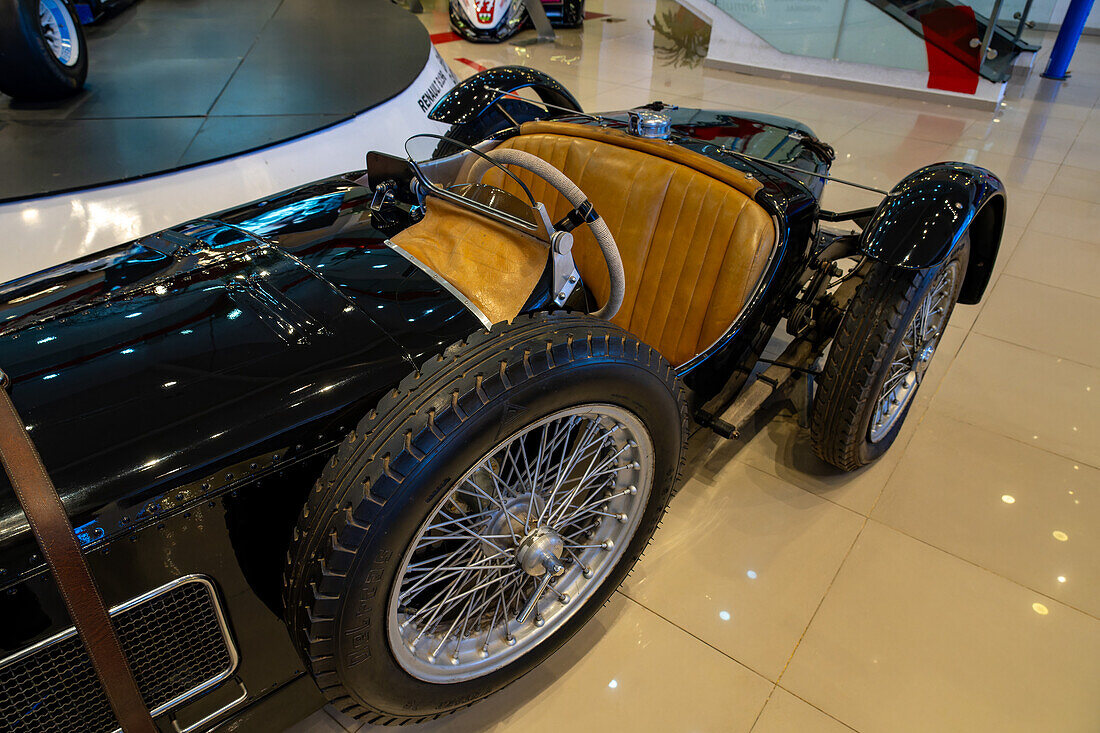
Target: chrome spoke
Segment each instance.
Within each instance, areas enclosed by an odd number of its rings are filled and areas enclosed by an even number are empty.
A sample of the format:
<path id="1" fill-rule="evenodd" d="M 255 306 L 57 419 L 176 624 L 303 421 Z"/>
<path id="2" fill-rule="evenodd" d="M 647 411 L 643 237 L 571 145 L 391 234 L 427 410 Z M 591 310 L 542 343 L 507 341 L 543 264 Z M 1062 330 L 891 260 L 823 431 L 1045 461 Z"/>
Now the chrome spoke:
<path id="1" fill-rule="evenodd" d="M 576 485 L 561 503 L 562 508 L 557 511 L 557 515 L 564 514 L 583 488 L 595 477 L 605 475 L 616 475 L 623 467 L 616 466 L 608 471 L 603 469 L 620 457 L 623 452 L 634 447 L 628 444 L 609 457 L 593 471 L 590 463 L 589 468 Z M 553 513 L 546 523 L 553 525 L 558 522 Z"/>
<path id="2" fill-rule="evenodd" d="M 631 494 L 631 490 L 627 489 L 598 499 L 591 499 L 583 505 L 576 507 L 573 513 L 554 522 L 554 526 L 567 526 L 571 520 L 585 516 L 592 516 L 589 510 L 615 500 L 620 497 Z"/>
<path id="3" fill-rule="evenodd" d="M 494 511 L 484 511 L 473 514 L 446 520 L 446 521 L 434 523 L 427 526 L 426 530 L 436 529 L 458 523 L 464 523 L 474 519 L 483 518 L 487 519 L 493 515 Z"/>
<path id="4" fill-rule="evenodd" d="M 590 437 L 593 429 L 599 424 L 592 422 L 582 442 L 575 447 L 567 463 L 560 469 L 554 486 L 539 517 L 539 522 L 542 523 L 547 514 L 553 506 L 558 492 L 564 484 L 567 476 L 571 474 L 580 462 L 591 455 L 588 467 L 579 481 L 583 482 L 592 468 L 593 464 L 599 456 L 599 449 L 605 445 L 609 434 L 597 439 Z"/>
<path id="5" fill-rule="evenodd" d="M 441 571 L 439 566 L 434 566 L 422 574 L 411 577 L 407 576 L 407 580 L 411 581 L 408 587 L 404 588 L 400 597 L 402 599 L 408 598 L 427 587 L 447 579 L 463 575 L 473 568 L 467 565 L 458 565 L 463 556 L 453 554 L 448 556 L 448 560 L 456 563 L 457 570 L 449 571 Z M 476 553 L 476 544 L 473 549 Z"/>

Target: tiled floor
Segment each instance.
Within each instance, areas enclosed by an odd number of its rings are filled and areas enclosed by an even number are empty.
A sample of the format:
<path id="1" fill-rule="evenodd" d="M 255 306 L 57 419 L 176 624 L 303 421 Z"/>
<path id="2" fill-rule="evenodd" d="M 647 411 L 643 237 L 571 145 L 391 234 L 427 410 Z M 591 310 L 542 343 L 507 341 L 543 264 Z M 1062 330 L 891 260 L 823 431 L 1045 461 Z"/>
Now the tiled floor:
<path id="1" fill-rule="evenodd" d="M 589 0 L 589 9 L 613 16 L 564 33 L 556 46 L 442 44 L 439 49 L 463 77 L 477 65 L 526 64 L 546 70 L 566 84 L 589 109 L 615 109 L 659 99 L 684 105 L 755 110 L 800 118 L 839 150 L 835 174 L 888 187 L 919 165 L 950 157 L 987 166 L 1003 177 L 1009 190 L 1009 223 L 994 280 L 982 306 L 960 306 L 900 438 L 884 459 L 854 474 L 838 474 L 815 459 L 788 403 L 774 406 L 745 443 L 697 439 L 690 477 L 634 575 L 589 627 L 538 670 L 487 701 L 419 731 L 751 731 L 755 733 L 949 731 L 1100 731 L 1100 117 L 1100 38 L 1083 38 L 1068 83 L 1040 80 L 1037 73 L 1013 84 L 998 114 L 661 64 L 652 53 L 651 0 Z M 292 729 L 297 732 L 359 730 L 355 722 L 323 711 Z M 864 193 L 831 190 L 829 205 L 871 204 Z M 438 0 L 423 18 L 433 32 L 448 30 Z"/>

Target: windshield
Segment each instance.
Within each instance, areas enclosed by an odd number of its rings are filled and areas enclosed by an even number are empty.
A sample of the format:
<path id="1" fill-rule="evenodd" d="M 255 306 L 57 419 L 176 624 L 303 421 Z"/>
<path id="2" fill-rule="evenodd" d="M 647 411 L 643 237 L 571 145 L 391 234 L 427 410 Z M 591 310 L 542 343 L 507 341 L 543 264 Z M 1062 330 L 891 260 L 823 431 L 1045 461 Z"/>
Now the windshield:
<path id="1" fill-rule="evenodd" d="M 478 150 L 458 141 L 438 135 L 423 134 L 410 137 L 404 145 L 417 177 L 427 191 L 529 232 L 539 231 L 539 219 L 535 212 L 535 202 L 527 186 L 509 171 Z M 487 181 L 499 183 L 507 182 L 516 195 L 491 184 Z"/>

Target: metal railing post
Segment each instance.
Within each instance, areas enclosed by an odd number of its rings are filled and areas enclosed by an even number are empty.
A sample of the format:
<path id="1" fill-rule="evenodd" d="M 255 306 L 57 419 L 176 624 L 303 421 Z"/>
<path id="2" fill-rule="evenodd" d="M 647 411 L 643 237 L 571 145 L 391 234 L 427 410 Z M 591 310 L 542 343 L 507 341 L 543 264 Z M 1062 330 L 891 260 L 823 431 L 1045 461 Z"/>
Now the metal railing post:
<path id="1" fill-rule="evenodd" d="M 1016 46 L 1019 42 L 1026 24 L 1034 0 L 1027 0 L 1021 14 L 1020 20 L 1016 31 L 1012 40 L 1012 45 Z"/>
<path id="2" fill-rule="evenodd" d="M 996 24 L 1003 4 L 1003 0 L 995 0 L 995 1 L 979 51 L 979 69 L 985 64 L 990 43 L 996 28 Z"/>

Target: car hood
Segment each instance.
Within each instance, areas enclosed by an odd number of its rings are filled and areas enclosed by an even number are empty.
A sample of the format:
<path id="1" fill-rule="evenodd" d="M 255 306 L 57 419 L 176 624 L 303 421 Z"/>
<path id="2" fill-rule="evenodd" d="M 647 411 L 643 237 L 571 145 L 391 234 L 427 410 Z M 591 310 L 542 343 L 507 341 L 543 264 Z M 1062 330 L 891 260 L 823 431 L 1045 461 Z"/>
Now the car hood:
<path id="1" fill-rule="evenodd" d="M 96 544 L 153 519 L 159 498 L 182 484 L 205 482 L 247 456 L 307 454 L 339 440 L 373 400 L 414 368 L 410 350 L 378 322 L 419 323 L 430 338 L 448 339 L 443 322 L 468 331 L 474 325 L 458 302 L 384 246 L 329 246 L 305 259 L 267 240 L 218 220 L 201 220 L 0 286 L 0 366 L 12 379 L 11 395 L 85 545 Z M 0 474 L 0 568 L 24 568 L 35 546 L 7 478 Z M 326 255 L 335 271 L 371 273 L 352 295 L 323 274 Z M 403 340 L 423 350 L 410 325 Z"/>

